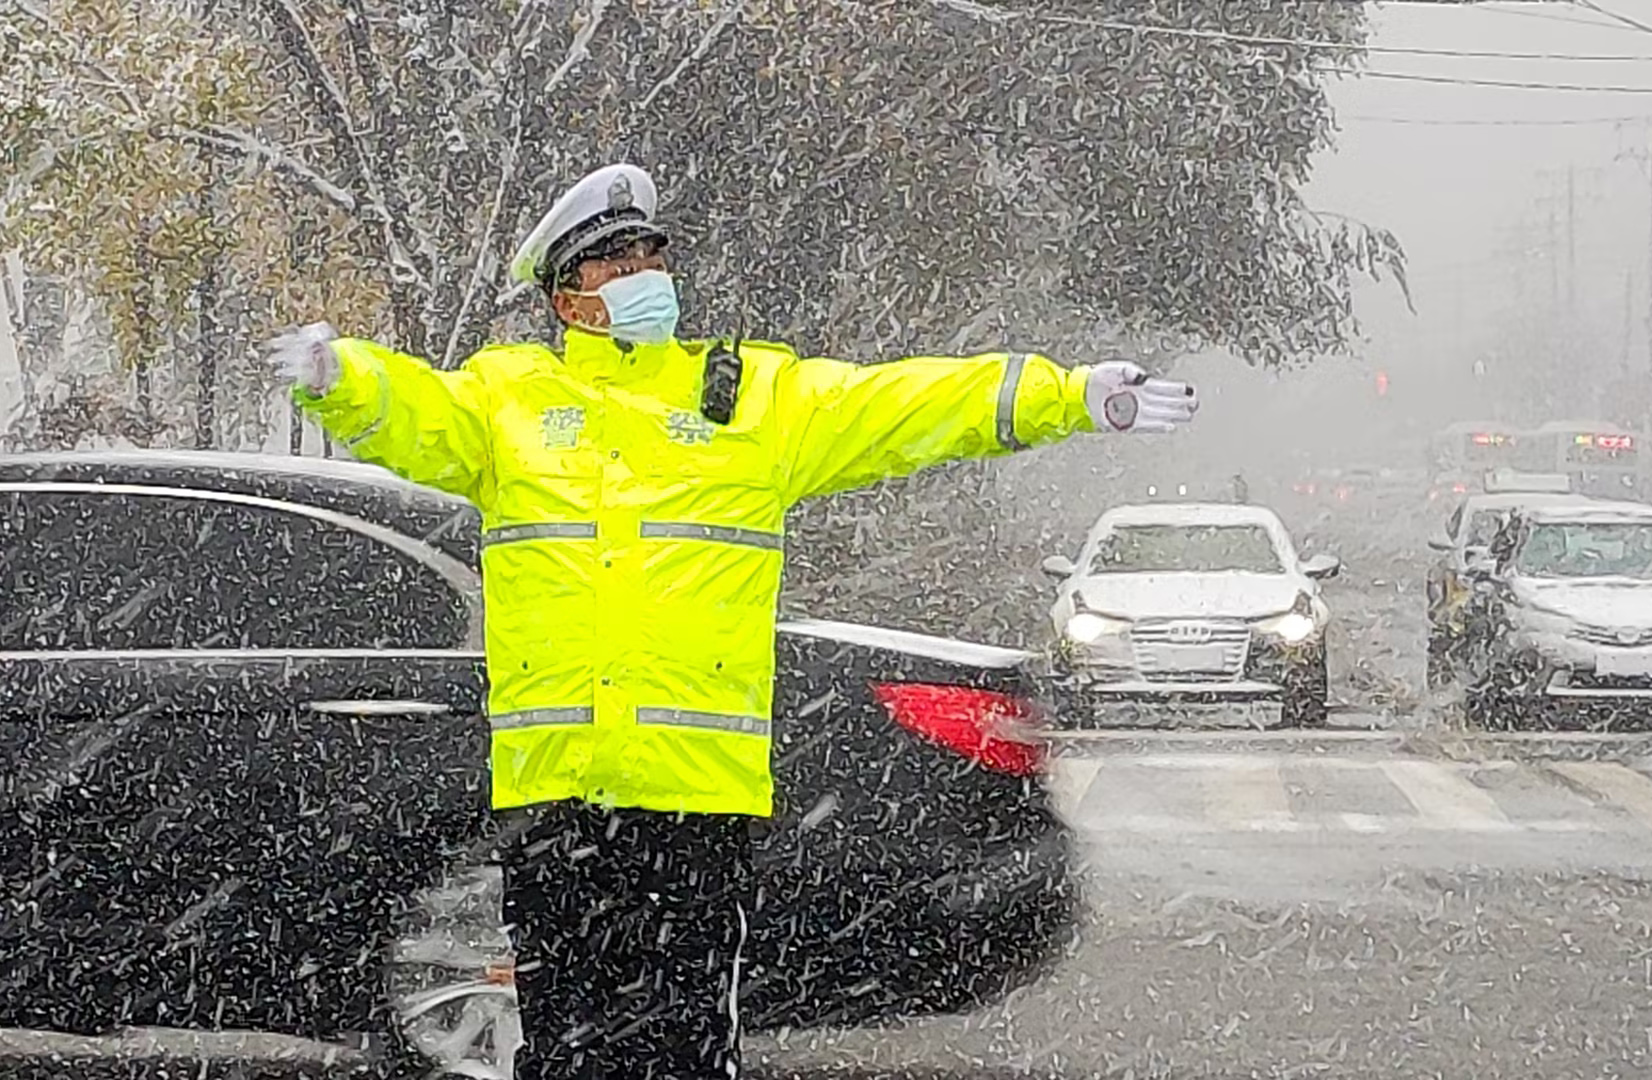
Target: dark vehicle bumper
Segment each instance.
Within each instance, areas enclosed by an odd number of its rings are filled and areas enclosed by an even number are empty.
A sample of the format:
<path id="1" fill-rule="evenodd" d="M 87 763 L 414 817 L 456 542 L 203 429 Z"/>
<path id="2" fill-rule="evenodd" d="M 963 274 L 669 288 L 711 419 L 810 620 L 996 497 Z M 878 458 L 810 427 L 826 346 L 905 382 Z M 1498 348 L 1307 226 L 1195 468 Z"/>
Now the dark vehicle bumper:
<path id="1" fill-rule="evenodd" d="M 1479 711 L 1482 726 L 1495 730 L 1534 730 L 1638 732 L 1652 730 L 1652 675 L 1623 675 L 1600 672 L 1592 662 L 1572 663 L 1529 650 L 1497 658 L 1475 691 L 1484 703 Z"/>
<path id="2" fill-rule="evenodd" d="M 991 1002 L 1045 974 L 1073 940 L 1082 903 L 1071 831 L 1051 813 L 1041 811 L 1037 836 L 1013 845 L 936 847 L 924 854 L 925 875 L 912 873 L 915 860 L 902 868 L 874 852 L 833 871 L 865 885 L 860 890 L 810 888 L 795 872 L 767 873 L 765 877 L 797 892 L 762 905 L 753 924 L 755 963 L 744 999 L 753 1030 L 862 1024 L 913 1015 L 960 1012 Z M 838 927 L 827 941 L 817 940 L 813 927 Z M 853 898 L 856 911 L 841 907 Z"/>
<path id="3" fill-rule="evenodd" d="M 955 850 L 956 861 L 919 884 L 888 878 L 886 865 L 868 859 L 860 875 L 868 884 L 860 932 L 841 934 L 830 951 L 809 947 L 806 962 L 784 944 L 799 931 L 808 903 L 770 901 L 754 917 L 752 951 L 759 957 L 741 999 L 748 1023 L 755 1032 L 791 1026 L 849 1025 L 934 1012 L 954 1012 L 997 999 L 1046 973 L 1075 936 L 1081 902 L 1071 832 L 1052 815 L 1037 842 L 990 855 Z M 341 1042 L 308 1040 L 287 1035 L 234 1031 L 208 1032 L 150 1027 L 97 1037 L 0 1028 L 0 1076 L 56 1078 L 72 1067 L 76 1076 L 131 1075 L 134 1067 L 168 1065 L 193 1076 L 196 1062 L 233 1062 L 249 1076 L 321 1075 L 381 1076 L 408 1060 L 408 1050 L 393 1036 Z M 827 888 L 810 902 L 827 903 L 844 894 Z"/>

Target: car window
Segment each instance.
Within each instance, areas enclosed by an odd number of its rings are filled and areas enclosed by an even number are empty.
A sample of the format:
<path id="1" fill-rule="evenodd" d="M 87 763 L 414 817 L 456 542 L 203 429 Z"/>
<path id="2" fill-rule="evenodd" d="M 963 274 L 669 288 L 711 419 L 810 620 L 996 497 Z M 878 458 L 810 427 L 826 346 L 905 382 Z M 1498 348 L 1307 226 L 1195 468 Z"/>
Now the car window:
<path id="1" fill-rule="evenodd" d="M 0 648 L 17 649 L 449 648 L 464 642 L 468 619 L 464 601 L 437 571 L 397 550 L 343 526 L 278 509 L 183 496 L 31 491 L 16 498 L 0 532 L 0 579 L 8 583 L 0 602 Z"/>
<path id="2" fill-rule="evenodd" d="M 1446 536 L 1454 540 L 1459 538 L 1465 506 L 1459 505 L 1454 509 L 1447 522 L 1445 528 Z"/>
<path id="3" fill-rule="evenodd" d="M 1093 574 L 1140 572 L 1210 572 L 1233 571 L 1260 573 L 1282 573 L 1284 568 L 1270 532 L 1260 525 L 1161 525 L 1117 526 L 1100 539 L 1088 570 Z"/>
<path id="4" fill-rule="evenodd" d="M 1514 558 L 1514 568 L 1521 574 L 1538 577 L 1595 577 L 1599 576 L 1652 578 L 1652 523 L 1634 522 L 1567 522 L 1534 524 Z"/>
<path id="5" fill-rule="evenodd" d="M 1496 510 L 1479 510 L 1472 515 L 1464 542 L 1464 546 L 1488 546 L 1496 534 L 1502 515 Z"/>

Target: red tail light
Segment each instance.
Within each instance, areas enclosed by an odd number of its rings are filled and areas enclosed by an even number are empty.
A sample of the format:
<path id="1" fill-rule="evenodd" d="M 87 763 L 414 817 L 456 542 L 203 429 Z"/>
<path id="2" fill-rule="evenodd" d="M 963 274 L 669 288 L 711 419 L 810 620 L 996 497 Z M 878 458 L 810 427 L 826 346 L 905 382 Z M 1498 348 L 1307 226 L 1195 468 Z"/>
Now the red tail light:
<path id="1" fill-rule="evenodd" d="M 1452 488 L 1453 492 L 1457 494 L 1464 494 L 1468 491 L 1466 485 L 1461 483 L 1455 483 Z"/>
<path id="2" fill-rule="evenodd" d="M 1046 745 L 1033 737 L 1038 723 L 1032 705 L 1010 695 L 972 688 L 940 685 L 874 683 L 873 694 L 902 728 L 947 748 L 984 767 L 1017 776 L 1033 776 L 1043 771 L 1047 756 Z"/>

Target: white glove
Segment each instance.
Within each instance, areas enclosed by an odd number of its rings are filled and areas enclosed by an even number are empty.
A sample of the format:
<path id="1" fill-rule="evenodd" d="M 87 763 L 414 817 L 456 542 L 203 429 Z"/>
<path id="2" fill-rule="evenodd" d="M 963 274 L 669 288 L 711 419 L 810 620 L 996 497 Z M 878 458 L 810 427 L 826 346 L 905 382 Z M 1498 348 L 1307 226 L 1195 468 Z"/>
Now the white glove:
<path id="1" fill-rule="evenodd" d="M 276 336 L 267 345 L 271 362 L 283 378 L 305 388 L 315 395 L 325 394 L 335 383 L 341 373 L 341 363 L 331 344 L 340 336 L 328 323 L 314 323 Z"/>
<path id="2" fill-rule="evenodd" d="M 1098 432 L 1140 433 L 1167 433 L 1191 421 L 1198 408 L 1198 399 L 1194 386 L 1182 382 L 1153 378 L 1139 365 L 1125 361 L 1114 361 L 1091 366 L 1085 392 L 1086 405 Z"/>

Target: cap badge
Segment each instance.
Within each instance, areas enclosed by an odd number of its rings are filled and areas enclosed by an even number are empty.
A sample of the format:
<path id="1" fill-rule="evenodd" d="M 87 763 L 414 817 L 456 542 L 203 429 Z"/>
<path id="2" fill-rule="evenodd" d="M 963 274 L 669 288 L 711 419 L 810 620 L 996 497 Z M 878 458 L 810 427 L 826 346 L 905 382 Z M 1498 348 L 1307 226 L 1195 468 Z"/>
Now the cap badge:
<path id="1" fill-rule="evenodd" d="M 614 180 L 608 190 L 608 205 L 611 210 L 622 210 L 630 208 L 634 203 L 634 197 L 631 184 L 627 176 L 621 175 Z"/>

